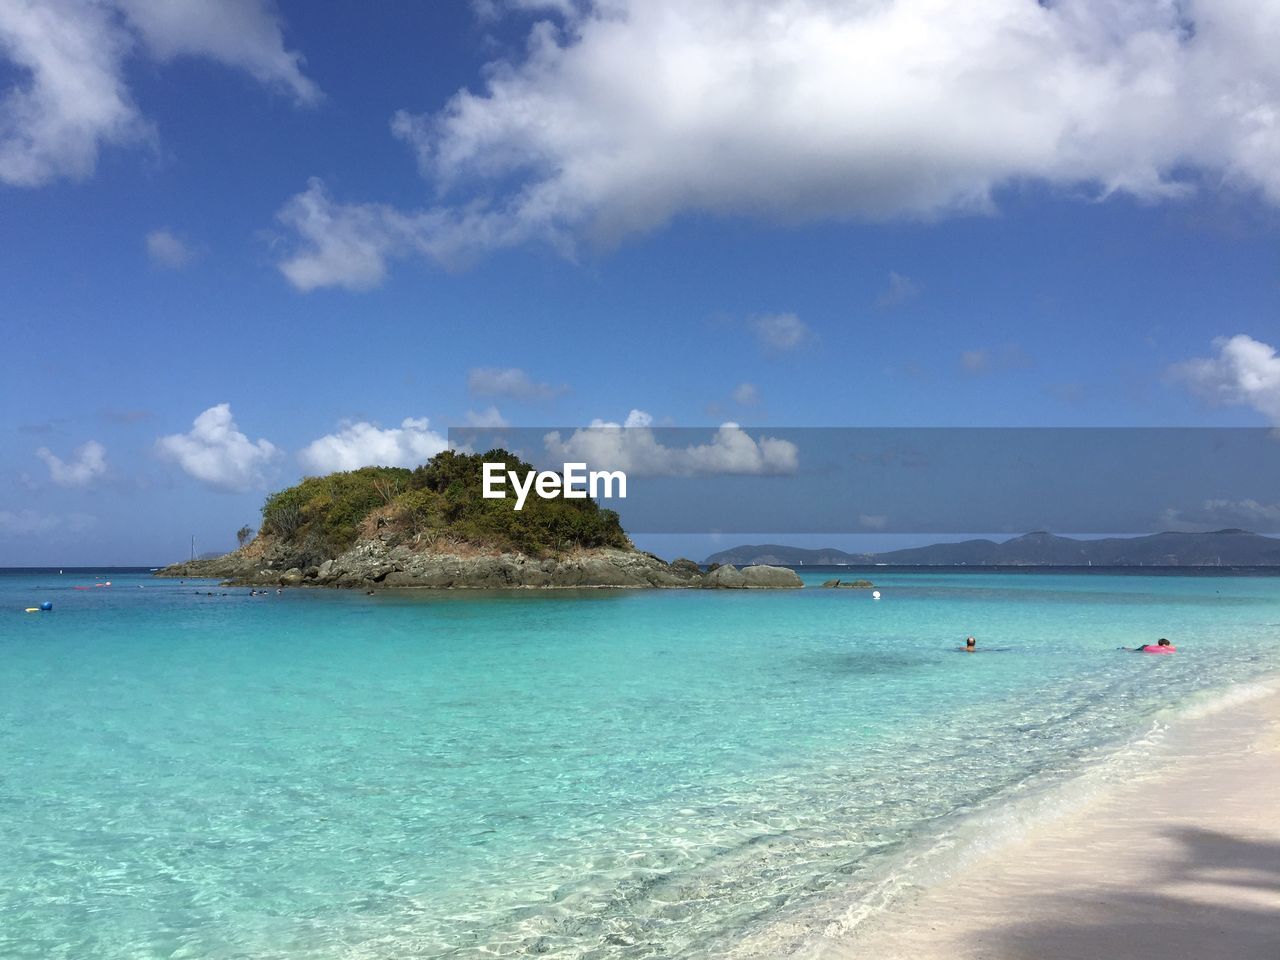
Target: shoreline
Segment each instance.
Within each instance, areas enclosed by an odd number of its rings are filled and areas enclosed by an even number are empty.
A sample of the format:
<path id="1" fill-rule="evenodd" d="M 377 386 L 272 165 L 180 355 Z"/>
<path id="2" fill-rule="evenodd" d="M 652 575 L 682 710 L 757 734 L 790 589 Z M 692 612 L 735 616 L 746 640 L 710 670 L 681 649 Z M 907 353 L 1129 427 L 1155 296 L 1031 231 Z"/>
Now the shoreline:
<path id="1" fill-rule="evenodd" d="M 823 937 L 802 954 L 827 960 L 1076 960 L 1121 956 L 1131 960 L 1196 960 L 1213 954 L 1244 960 L 1274 959 L 1280 939 L 1280 826 L 1272 812 L 1280 790 L 1280 677 L 1270 675 L 1223 690 L 1214 699 L 1177 708 L 1129 779 L 1113 773 L 1096 783 L 1087 771 L 1051 792 L 1068 809 L 1037 821 L 1006 841 L 998 823 L 989 821 L 948 869 L 929 870 L 916 886 L 894 897 L 884 910 L 858 922 L 833 920 Z"/>

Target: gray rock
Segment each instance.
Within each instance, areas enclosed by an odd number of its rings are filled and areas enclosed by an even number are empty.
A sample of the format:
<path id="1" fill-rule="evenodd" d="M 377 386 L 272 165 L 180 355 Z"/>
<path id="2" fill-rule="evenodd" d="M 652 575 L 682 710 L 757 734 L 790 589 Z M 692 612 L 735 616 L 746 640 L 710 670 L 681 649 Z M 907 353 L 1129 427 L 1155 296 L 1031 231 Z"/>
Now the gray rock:
<path id="1" fill-rule="evenodd" d="M 690 578 L 702 576 L 702 570 L 696 562 L 686 558 L 679 558 L 670 564 L 671 571 L 677 575 Z"/>
<path id="2" fill-rule="evenodd" d="M 524 588 L 770 588 L 802 586 L 798 577 L 790 570 L 759 566 L 740 571 L 728 565 L 705 575 L 693 561 L 682 559 L 670 565 L 654 555 L 631 549 L 601 549 L 552 558 L 538 558 L 517 554 L 492 554 L 469 556 L 411 550 L 407 545 L 391 546 L 380 538 L 359 541 L 343 554 L 312 567 L 289 561 L 296 555 L 287 547 L 259 537 L 254 555 L 246 558 L 241 551 L 216 560 L 174 565 L 159 572 L 159 576 L 220 577 L 235 583 L 296 585 L 305 582 L 340 588 L 396 587 L 401 588 L 503 589 Z"/>
<path id="3" fill-rule="evenodd" d="M 803 580 L 791 569 L 765 565 L 752 565 L 739 570 L 732 565 L 723 565 L 703 576 L 703 587 L 708 588 L 731 589 L 786 589 L 803 587 Z"/>
<path id="4" fill-rule="evenodd" d="M 788 568 L 760 564 L 746 567 L 741 571 L 744 581 L 744 586 L 748 588 L 787 589 L 803 587 L 803 581 L 795 571 Z"/>
<path id="5" fill-rule="evenodd" d="M 703 588 L 739 589 L 746 588 L 745 576 L 731 564 L 727 564 L 710 571 L 703 578 Z"/>

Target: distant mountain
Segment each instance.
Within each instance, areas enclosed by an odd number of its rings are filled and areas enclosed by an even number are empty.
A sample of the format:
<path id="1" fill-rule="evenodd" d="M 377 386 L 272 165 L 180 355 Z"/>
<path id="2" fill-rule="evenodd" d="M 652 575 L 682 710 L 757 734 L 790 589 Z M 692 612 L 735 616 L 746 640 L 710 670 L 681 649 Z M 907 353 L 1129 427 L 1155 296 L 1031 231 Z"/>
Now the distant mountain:
<path id="1" fill-rule="evenodd" d="M 836 565 L 874 563 L 873 554 L 852 554 L 835 549 L 809 549 L 773 544 L 757 545 L 745 545 L 718 552 L 707 558 L 706 563 L 732 564 L 736 566 L 752 564 L 766 564 L 791 566 L 804 565 Z"/>
<path id="2" fill-rule="evenodd" d="M 878 564 L 931 566 L 943 565 L 1168 566 L 1280 566 L 1280 539 L 1235 529 L 1204 533 L 1165 532 L 1153 535 L 1080 540 L 1037 531 L 999 543 L 985 538 L 877 553 L 854 554 L 834 549 L 807 549 L 774 544 L 739 546 L 708 556 L 706 563 L 798 565 L 859 565 Z"/>

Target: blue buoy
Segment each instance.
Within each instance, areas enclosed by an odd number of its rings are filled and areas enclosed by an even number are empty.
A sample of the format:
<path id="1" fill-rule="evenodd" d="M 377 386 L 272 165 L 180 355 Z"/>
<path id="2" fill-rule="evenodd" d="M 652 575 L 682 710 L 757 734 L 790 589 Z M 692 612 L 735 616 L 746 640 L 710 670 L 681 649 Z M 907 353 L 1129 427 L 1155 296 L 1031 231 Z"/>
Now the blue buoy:
<path id="1" fill-rule="evenodd" d="M 40 603 L 39 607 L 41 611 L 52 611 L 53 607 L 52 601 L 45 601 Z"/>

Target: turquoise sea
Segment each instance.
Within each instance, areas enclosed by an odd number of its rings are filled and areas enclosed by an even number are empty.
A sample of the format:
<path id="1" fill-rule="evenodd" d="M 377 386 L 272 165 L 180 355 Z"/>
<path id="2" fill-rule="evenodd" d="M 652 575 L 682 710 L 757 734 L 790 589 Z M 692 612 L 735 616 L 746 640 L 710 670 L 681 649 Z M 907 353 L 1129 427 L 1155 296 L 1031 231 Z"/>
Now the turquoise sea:
<path id="1" fill-rule="evenodd" d="M 1100 763 L 1184 707 L 1280 668 L 1280 577 L 877 571 L 881 601 L 863 591 L 717 592 L 611 591 L 369 596 L 356 592 L 296 591 L 256 598 L 209 583 L 158 581 L 143 572 L 0 572 L 0 956 L 7 958 L 466 958 L 538 955 L 569 958 L 801 956 L 835 919 L 873 908 L 924 852 L 1028 793 Z M 1160 658 L 1115 649 L 1169 636 L 1181 652 Z M 967 656 L 955 648 L 973 632 L 984 652 Z M 53 601 L 51 613 L 24 614 L 23 607 Z M 804 571 L 811 584 L 832 574 Z"/>

